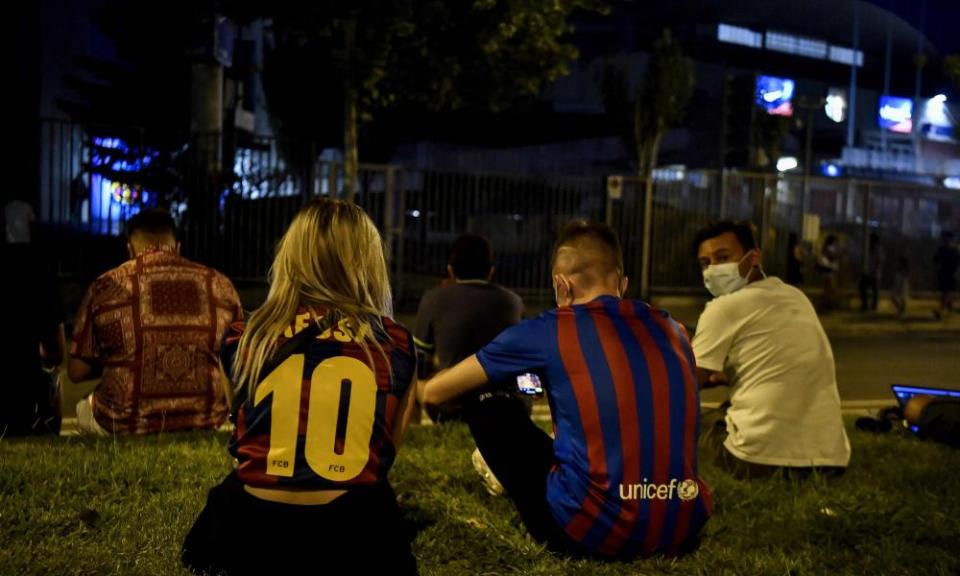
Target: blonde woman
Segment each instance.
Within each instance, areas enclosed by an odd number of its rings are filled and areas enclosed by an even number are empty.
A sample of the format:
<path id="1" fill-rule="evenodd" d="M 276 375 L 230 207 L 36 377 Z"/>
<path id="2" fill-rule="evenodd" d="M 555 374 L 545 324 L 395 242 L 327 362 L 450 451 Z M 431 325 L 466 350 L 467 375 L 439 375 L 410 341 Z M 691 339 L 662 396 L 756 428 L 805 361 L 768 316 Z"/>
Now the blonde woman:
<path id="1" fill-rule="evenodd" d="M 182 560 L 196 573 L 277 573 L 303 566 L 317 573 L 371 573 L 388 568 L 391 574 L 416 574 L 416 564 L 410 550 L 410 540 L 387 476 L 408 420 L 417 358 L 411 333 L 388 317 L 391 297 L 381 238 L 369 217 L 356 204 L 318 198 L 301 209 L 280 242 L 270 273 L 271 286 L 265 302 L 250 318 L 246 327 L 234 326 L 224 348 L 224 366 L 230 372 L 237 426 L 228 448 L 237 461 L 235 470 L 209 492 L 207 503 L 184 542 Z"/>

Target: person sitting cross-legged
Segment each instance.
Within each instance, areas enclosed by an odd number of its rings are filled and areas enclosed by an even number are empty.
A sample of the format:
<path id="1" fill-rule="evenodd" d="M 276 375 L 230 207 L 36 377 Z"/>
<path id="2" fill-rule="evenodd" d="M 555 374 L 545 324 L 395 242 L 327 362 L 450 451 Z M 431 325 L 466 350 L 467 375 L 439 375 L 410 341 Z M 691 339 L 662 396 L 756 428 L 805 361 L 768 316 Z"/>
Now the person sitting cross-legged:
<path id="1" fill-rule="evenodd" d="M 420 401 L 435 405 L 462 396 L 464 418 L 489 469 L 504 487 L 531 536 L 552 551 L 576 557 L 628 559 L 660 553 L 681 554 L 694 549 L 712 508 L 712 494 L 697 473 L 697 444 L 699 401 L 692 351 L 684 329 L 666 314 L 641 301 L 623 298 L 627 285 L 619 242 L 610 226 L 580 222 L 563 229 L 553 252 L 552 267 L 558 307 L 507 329 L 475 354 L 419 386 Z M 549 400 L 556 438 L 539 429 L 510 390 L 487 386 L 488 382 L 501 383 L 538 376 Z"/>

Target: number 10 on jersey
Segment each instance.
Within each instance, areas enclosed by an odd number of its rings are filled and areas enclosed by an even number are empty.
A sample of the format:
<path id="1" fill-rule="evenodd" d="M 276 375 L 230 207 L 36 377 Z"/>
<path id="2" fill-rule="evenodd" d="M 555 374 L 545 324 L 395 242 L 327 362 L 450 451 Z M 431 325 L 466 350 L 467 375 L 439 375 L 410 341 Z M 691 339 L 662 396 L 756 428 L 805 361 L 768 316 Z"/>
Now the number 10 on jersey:
<path id="1" fill-rule="evenodd" d="M 319 476 L 332 481 L 347 481 L 361 473 L 369 458 L 369 444 L 373 429 L 376 405 L 376 377 L 369 367 L 357 359 L 345 356 L 337 356 L 326 359 L 317 365 L 309 376 L 310 387 L 306 421 L 304 453 L 308 466 Z M 257 387 L 253 405 L 258 405 L 272 394 L 270 442 L 265 473 L 276 476 L 292 477 L 294 473 L 297 440 L 301 414 L 300 409 L 303 383 L 307 376 L 304 372 L 305 358 L 302 353 L 291 356 L 269 374 Z"/>

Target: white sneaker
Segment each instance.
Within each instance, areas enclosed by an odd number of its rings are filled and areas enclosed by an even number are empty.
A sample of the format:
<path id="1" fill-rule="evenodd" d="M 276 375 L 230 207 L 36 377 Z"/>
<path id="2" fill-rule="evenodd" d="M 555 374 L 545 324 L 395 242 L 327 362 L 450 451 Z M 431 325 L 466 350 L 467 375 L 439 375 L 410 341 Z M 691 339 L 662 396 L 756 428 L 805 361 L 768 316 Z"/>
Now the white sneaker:
<path id="1" fill-rule="evenodd" d="M 502 485 L 492 472 L 482 456 L 478 448 L 472 454 L 471 460 L 474 468 L 481 477 L 488 493 L 493 496 L 499 496 L 503 495 L 505 491 Z"/>

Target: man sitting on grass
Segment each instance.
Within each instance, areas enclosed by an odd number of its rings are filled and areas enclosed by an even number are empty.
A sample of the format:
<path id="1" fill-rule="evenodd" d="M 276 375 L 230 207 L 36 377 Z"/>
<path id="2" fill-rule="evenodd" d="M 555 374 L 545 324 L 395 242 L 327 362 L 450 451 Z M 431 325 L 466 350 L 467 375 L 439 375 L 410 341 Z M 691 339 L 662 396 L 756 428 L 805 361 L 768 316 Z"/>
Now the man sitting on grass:
<path id="1" fill-rule="evenodd" d="M 703 388 L 727 383 L 731 386 L 729 406 L 722 418 L 705 427 L 705 441 L 714 453 L 717 464 L 739 478 L 770 476 L 781 471 L 804 476 L 814 469 L 833 476 L 842 473 L 850 459 L 850 447 L 843 425 L 831 346 L 809 299 L 798 289 L 762 272 L 760 251 L 750 223 L 722 221 L 699 231 L 693 246 L 702 269 L 705 286 L 715 298 L 708 303 L 699 320 L 693 342 L 699 380 Z"/>
<path id="2" fill-rule="evenodd" d="M 172 217 L 161 209 L 139 212 L 127 224 L 129 260 L 97 278 L 89 288 L 78 310 L 67 372 L 73 383 L 102 376 L 94 393 L 77 403 L 77 425 L 81 433 L 100 435 L 116 432 L 145 433 L 219 427 L 227 417 L 227 406 L 218 356 L 221 342 L 229 324 L 243 319 L 240 300 L 230 280 L 219 272 L 181 257 Z"/>
<path id="3" fill-rule="evenodd" d="M 919 437 L 946 444 L 954 448 L 960 448 L 960 399 L 943 397 L 937 398 L 926 395 L 912 397 L 903 409 L 903 416 L 909 424 L 918 427 Z"/>
<path id="4" fill-rule="evenodd" d="M 491 281 L 495 271 L 492 246 L 485 237 L 465 233 L 453 243 L 447 268 L 450 282 L 425 293 L 418 308 L 414 338 L 420 356 L 419 363 L 420 378 L 427 378 L 438 369 L 448 368 L 476 352 L 506 328 L 519 323 L 523 312 L 523 302 L 517 294 Z M 427 411 L 432 421 L 441 422 L 461 419 L 459 402 L 454 401 L 438 406 L 429 406 Z"/>
<path id="5" fill-rule="evenodd" d="M 552 268 L 558 307 L 508 329 L 475 354 L 420 386 L 421 401 L 434 405 L 464 395 L 464 417 L 487 464 L 513 501 L 529 533 L 552 550 L 573 556 L 626 559 L 658 553 L 679 554 L 697 547 L 698 535 L 713 509 L 710 491 L 697 474 L 697 445 L 699 402 L 692 352 L 684 329 L 665 313 L 640 301 L 621 299 L 627 285 L 619 242 L 610 226 L 578 222 L 564 229 L 553 251 Z M 547 393 L 554 422 L 555 440 L 533 423 L 512 391 L 482 388 L 487 382 L 504 382 L 526 373 L 538 374 Z"/>

